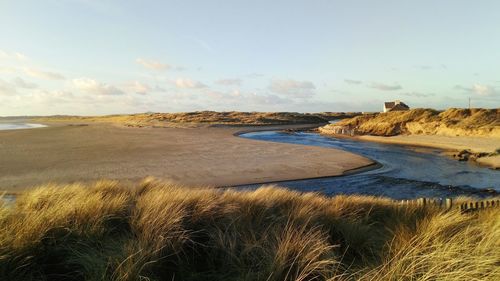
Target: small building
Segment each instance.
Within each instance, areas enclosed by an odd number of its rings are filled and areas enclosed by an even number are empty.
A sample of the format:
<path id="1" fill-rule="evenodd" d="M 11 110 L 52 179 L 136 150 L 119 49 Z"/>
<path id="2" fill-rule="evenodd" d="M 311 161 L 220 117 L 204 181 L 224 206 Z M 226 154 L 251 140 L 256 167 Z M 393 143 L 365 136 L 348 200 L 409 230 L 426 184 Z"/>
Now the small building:
<path id="1" fill-rule="evenodd" d="M 389 102 L 385 102 L 384 105 L 383 112 L 396 111 L 406 111 L 410 109 L 409 106 L 399 100 L 395 100 L 397 101 Z"/>

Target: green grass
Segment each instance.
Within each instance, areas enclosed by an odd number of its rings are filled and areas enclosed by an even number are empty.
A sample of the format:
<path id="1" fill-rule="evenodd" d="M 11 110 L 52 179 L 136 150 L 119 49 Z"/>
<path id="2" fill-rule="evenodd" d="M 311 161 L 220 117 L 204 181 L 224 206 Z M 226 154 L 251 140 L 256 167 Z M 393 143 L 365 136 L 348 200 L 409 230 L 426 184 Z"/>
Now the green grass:
<path id="1" fill-rule="evenodd" d="M 454 211 L 445 213 L 440 210 L 398 205 L 387 199 L 359 196 L 338 196 L 330 198 L 313 193 L 300 193 L 277 187 L 263 187 L 253 191 L 241 191 L 183 187 L 148 179 L 139 185 L 131 187 L 112 181 L 103 181 L 90 185 L 43 186 L 20 195 L 12 206 L 0 206 L 0 280 L 457 280 L 500 280 L 500 210 L 494 209 L 464 215 Z"/>

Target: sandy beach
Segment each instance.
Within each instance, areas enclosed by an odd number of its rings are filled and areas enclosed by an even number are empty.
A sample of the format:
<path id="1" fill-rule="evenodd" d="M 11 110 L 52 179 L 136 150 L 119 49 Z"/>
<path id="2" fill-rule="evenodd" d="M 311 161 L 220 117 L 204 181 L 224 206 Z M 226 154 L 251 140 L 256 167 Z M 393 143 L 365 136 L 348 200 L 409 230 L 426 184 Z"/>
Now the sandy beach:
<path id="1" fill-rule="evenodd" d="M 395 144 L 431 147 L 454 151 L 467 150 L 478 153 L 482 152 L 491 153 L 500 148 L 500 138 L 486 137 L 449 136 L 435 135 L 400 135 L 398 136 L 387 137 L 377 136 L 361 136 L 355 137 L 361 140 Z M 496 169 L 500 169 L 500 155 L 495 155 L 497 156 L 484 157 L 477 159 L 477 163 Z"/>
<path id="2" fill-rule="evenodd" d="M 264 142 L 236 137 L 237 132 L 256 129 L 251 127 L 191 128 L 132 128 L 111 124 L 92 123 L 82 126 L 60 124 L 43 128 L 9 131 L 0 131 L 0 190 L 15 192 L 34 186 L 50 182 L 58 183 L 87 182 L 104 178 L 135 181 L 150 176 L 194 186 L 226 186 L 329 176 L 339 176 L 353 170 L 374 164 L 372 160 L 347 152 L 333 149 L 298 145 Z"/>

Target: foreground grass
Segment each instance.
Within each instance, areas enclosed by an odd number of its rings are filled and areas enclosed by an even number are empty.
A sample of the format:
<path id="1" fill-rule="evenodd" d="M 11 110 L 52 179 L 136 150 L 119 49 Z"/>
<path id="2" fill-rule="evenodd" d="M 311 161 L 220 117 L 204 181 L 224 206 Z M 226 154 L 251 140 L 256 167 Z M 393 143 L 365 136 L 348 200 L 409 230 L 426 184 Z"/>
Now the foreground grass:
<path id="1" fill-rule="evenodd" d="M 117 182 L 103 181 L 92 185 L 44 186 L 21 195 L 12 206 L 0 206 L 0 280 L 500 280 L 500 210 L 496 209 L 465 215 L 453 211 L 445 213 L 438 210 L 397 205 L 386 199 L 357 196 L 338 196 L 331 198 L 311 193 L 300 193 L 276 187 L 263 187 L 253 191 L 244 191 L 186 188 L 151 180 L 146 180 L 137 187 L 123 186 Z"/>

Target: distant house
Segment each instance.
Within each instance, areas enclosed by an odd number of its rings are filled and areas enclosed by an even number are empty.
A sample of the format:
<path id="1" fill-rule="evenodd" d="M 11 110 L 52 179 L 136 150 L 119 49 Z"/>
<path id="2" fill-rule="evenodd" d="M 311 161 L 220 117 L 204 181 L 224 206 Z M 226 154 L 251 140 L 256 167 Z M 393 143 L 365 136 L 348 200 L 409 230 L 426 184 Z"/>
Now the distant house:
<path id="1" fill-rule="evenodd" d="M 384 105 L 383 112 L 396 111 L 406 111 L 410 109 L 409 106 L 402 102 L 398 100 L 391 102 L 385 102 Z"/>

